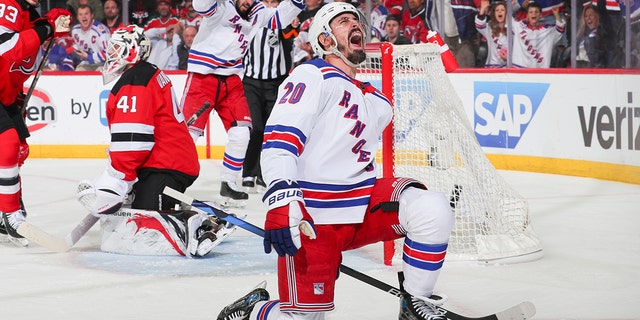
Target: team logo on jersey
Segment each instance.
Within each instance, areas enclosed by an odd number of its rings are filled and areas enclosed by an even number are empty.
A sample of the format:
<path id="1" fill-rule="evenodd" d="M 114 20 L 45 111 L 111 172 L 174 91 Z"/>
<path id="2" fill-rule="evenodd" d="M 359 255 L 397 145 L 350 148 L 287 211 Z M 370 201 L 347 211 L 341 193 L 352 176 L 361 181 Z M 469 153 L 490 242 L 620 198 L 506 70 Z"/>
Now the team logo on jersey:
<path id="1" fill-rule="evenodd" d="M 38 89 L 35 89 L 32 94 L 31 98 L 30 98 L 26 107 L 26 123 L 30 133 L 32 133 L 41 129 L 57 121 L 57 109 L 50 97 L 46 92 Z M 28 91 L 28 87 L 24 87 L 24 92 Z"/>
<path id="2" fill-rule="evenodd" d="M 483 147 L 507 148 L 512 149 L 516 147 L 538 109 L 550 85 L 546 83 L 491 82 L 480 82 L 474 82 L 474 99 L 473 103 L 474 117 L 474 131 L 478 140 Z"/>
<path id="3" fill-rule="evenodd" d="M 14 62 L 11 66 L 11 72 L 18 71 L 19 71 L 25 74 L 31 74 L 35 71 L 36 65 L 36 59 L 33 57 L 29 57 L 29 58 L 19 61 Z"/>

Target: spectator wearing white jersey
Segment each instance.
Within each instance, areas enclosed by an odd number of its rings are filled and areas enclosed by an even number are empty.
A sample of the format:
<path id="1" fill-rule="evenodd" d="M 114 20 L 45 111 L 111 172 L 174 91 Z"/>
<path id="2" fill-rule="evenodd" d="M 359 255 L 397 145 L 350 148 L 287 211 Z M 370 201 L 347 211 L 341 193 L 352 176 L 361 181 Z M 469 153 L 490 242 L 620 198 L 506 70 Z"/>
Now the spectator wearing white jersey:
<path id="1" fill-rule="evenodd" d="M 193 0 L 194 10 L 203 15 L 203 19 L 189 54 L 187 80 L 181 104 L 187 119 L 191 117 L 208 102 L 210 106 L 189 127 L 192 136 L 196 141 L 204 132 L 211 110 L 215 110 L 227 132 L 227 144 L 224 151 L 223 164 L 220 174 L 221 185 L 220 194 L 225 202 L 230 205 L 242 205 L 249 196 L 236 185 L 239 180 L 250 135 L 251 117 L 240 76 L 243 71 L 243 58 L 254 35 L 265 26 L 275 30 L 288 25 L 304 6 L 301 0 L 284 0 L 275 8 L 269 8 L 257 0 Z"/>
<path id="2" fill-rule="evenodd" d="M 487 56 L 485 64 L 485 68 L 501 68 L 506 67 L 508 56 L 507 18 L 508 19 L 506 2 L 501 1 L 497 1 L 492 4 L 489 3 L 489 0 L 481 0 L 481 8 L 478 14 L 475 18 L 475 25 L 480 34 L 487 39 Z"/>
<path id="3" fill-rule="evenodd" d="M 527 68 L 549 68 L 550 66 L 553 50 L 565 31 L 565 21 L 561 18 L 558 7 L 551 9 L 556 19 L 556 25 L 541 24 L 542 12 L 541 6 L 538 3 L 532 2 L 528 5 L 526 19 L 512 24 L 513 28 L 514 40 L 512 52 L 512 61 L 514 67 Z"/>
<path id="4" fill-rule="evenodd" d="M 76 67 L 76 71 L 93 71 L 99 69 L 104 63 L 106 59 L 106 50 L 110 36 L 110 32 L 107 26 L 94 19 L 94 15 L 91 7 L 87 5 L 79 5 L 76 16 L 79 23 L 72 28 L 71 32 L 74 42 L 75 51 L 73 55 L 81 61 Z"/>
<path id="5" fill-rule="evenodd" d="M 278 87 L 286 77 L 292 67 L 292 58 L 293 38 L 285 39 L 280 30 L 274 30 L 264 26 L 254 37 L 244 58 L 244 76 L 242 81 L 252 120 L 252 128 L 243 166 L 242 176 L 243 178 L 242 185 L 248 192 L 257 189 L 266 188 L 260 168 L 260 155 L 266 122 L 276 101 Z M 268 7 L 276 7 L 281 0 L 261 0 Z"/>
<path id="6" fill-rule="evenodd" d="M 184 9 L 181 11 L 180 20 L 183 26 L 184 27 L 189 26 L 193 26 L 198 28 L 202 20 L 202 15 L 195 11 L 192 0 L 186 0 Z"/>

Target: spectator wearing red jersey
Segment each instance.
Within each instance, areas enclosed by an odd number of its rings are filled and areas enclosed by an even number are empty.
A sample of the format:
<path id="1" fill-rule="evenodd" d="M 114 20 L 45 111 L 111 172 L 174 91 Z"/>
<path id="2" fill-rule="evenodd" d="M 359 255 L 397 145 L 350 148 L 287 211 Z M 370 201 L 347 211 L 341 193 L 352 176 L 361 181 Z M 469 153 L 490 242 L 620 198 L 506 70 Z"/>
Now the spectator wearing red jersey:
<path id="1" fill-rule="evenodd" d="M 178 70 L 179 58 L 177 52 L 181 41 L 180 37 L 183 29 L 178 18 L 171 14 L 171 0 L 158 0 L 158 4 L 157 9 L 158 17 L 151 19 L 145 27 L 145 33 L 151 41 L 152 49 L 148 61 L 154 64 L 164 70 Z"/>

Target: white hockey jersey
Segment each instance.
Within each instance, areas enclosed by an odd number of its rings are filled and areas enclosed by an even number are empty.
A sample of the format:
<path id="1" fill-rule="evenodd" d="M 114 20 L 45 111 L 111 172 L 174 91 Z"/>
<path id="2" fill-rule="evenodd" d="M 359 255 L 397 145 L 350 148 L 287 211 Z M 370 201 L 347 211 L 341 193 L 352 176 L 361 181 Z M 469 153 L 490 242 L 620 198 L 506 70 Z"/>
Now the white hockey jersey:
<path id="1" fill-rule="evenodd" d="M 506 67 L 506 60 L 500 57 L 500 51 L 508 49 L 508 39 L 507 35 L 502 33 L 497 36 L 493 36 L 491 28 L 487 17 L 483 21 L 477 14 L 475 17 L 475 26 L 478 32 L 487 39 L 488 56 L 487 57 L 485 67 L 490 68 L 501 68 Z M 507 26 L 504 27 L 508 30 Z"/>
<path id="2" fill-rule="evenodd" d="M 76 50 L 80 50 L 88 52 L 88 63 L 92 64 L 103 63 L 106 59 L 106 51 L 111 35 L 109 28 L 101 22 L 94 20 L 90 29 L 86 31 L 82 30 L 81 25 L 77 24 L 72 27 L 71 32 L 74 42 L 74 46 Z"/>
<path id="3" fill-rule="evenodd" d="M 380 134 L 393 118 L 390 101 L 370 84 L 361 82 L 322 60 L 315 59 L 296 67 L 280 87 L 276 104 L 266 124 L 261 162 L 262 173 L 267 183 L 282 179 L 297 181 L 303 192 L 306 207 L 316 224 L 341 224 L 362 222 L 376 178 L 377 172 L 375 157 L 378 150 Z"/>
<path id="4" fill-rule="evenodd" d="M 533 27 L 528 24 L 526 20 L 514 23 L 512 18 L 513 31 L 514 37 L 512 53 L 512 63 L 514 67 L 529 68 L 549 68 L 553 50 L 556 44 L 561 38 L 565 30 L 565 22 L 562 20 L 556 21 L 555 25 L 544 24 Z"/>
<path id="5" fill-rule="evenodd" d="M 241 75 L 243 71 L 243 57 L 254 35 L 263 27 L 267 26 L 272 29 L 280 29 L 290 23 L 305 6 L 301 0 L 287 0 L 280 3 L 277 8 L 269 8 L 257 0 L 251 9 L 247 20 L 242 19 L 236 10 L 234 0 L 193 0 L 193 8 L 203 16 L 199 29 L 189 53 L 188 64 L 188 71 L 203 74 L 230 75 L 234 74 Z"/>

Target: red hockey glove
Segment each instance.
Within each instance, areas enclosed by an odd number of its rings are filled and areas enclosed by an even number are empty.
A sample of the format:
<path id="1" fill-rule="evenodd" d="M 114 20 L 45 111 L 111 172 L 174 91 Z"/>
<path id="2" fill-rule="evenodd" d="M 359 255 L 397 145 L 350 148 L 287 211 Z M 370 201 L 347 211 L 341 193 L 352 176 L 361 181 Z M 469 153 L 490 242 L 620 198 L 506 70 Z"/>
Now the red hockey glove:
<path id="1" fill-rule="evenodd" d="M 266 216 L 265 226 L 264 249 L 265 253 L 270 253 L 273 247 L 279 256 L 287 255 L 292 256 L 296 254 L 301 247 L 301 233 L 313 240 L 316 238 L 315 227 L 312 219 L 305 208 L 302 193 L 296 182 L 290 181 L 280 180 L 271 185 L 263 198 L 263 202 L 268 205 L 269 209 Z"/>
<path id="2" fill-rule="evenodd" d="M 67 10 L 59 8 L 53 8 L 45 14 L 44 17 L 51 26 L 53 30 L 54 37 L 61 37 L 66 35 L 70 32 L 70 28 L 72 20 L 71 13 Z"/>
<path id="3" fill-rule="evenodd" d="M 18 166 L 20 167 L 23 165 L 29 154 L 29 146 L 25 139 L 20 142 L 18 157 Z"/>

